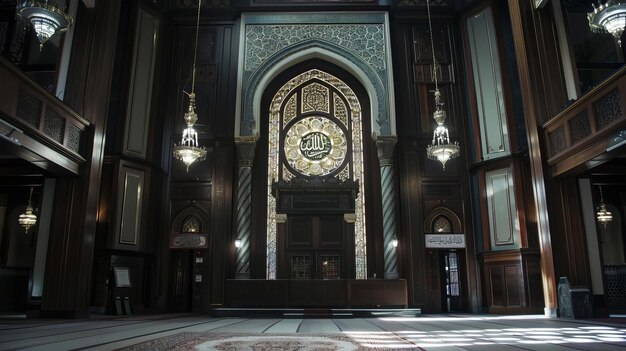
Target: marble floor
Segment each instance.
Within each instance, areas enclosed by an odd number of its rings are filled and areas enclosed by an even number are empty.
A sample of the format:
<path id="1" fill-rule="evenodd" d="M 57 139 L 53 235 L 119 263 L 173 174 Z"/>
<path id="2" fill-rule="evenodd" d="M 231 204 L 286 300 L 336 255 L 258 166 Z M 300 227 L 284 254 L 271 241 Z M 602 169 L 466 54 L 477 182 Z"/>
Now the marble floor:
<path id="1" fill-rule="evenodd" d="M 443 351 L 452 350 L 626 350 L 626 325 L 609 321 L 594 321 L 559 319 L 550 319 L 537 315 L 515 316 L 477 315 L 429 315 L 413 318 L 405 317 L 317 319 L 247 318 L 217 318 L 199 315 L 170 315 L 115 317 L 95 317 L 88 320 L 35 320 L 15 318 L 0 318 L 0 350 L 163 350 L 174 349 L 211 350 L 435 350 Z M 253 348 L 251 343 L 264 344 Z"/>

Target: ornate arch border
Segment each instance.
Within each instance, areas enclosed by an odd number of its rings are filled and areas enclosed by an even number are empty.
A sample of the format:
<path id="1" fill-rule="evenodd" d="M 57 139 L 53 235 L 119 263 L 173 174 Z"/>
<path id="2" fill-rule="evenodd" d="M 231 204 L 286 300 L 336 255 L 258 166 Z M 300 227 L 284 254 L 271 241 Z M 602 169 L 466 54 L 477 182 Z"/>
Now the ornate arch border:
<path id="1" fill-rule="evenodd" d="M 170 233 L 175 234 L 182 234 L 182 226 L 185 219 L 191 215 L 195 216 L 200 221 L 202 230 L 201 229 L 200 233 L 208 233 L 209 227 L 209 223 L 208 218 L 201 209 L 195 206 L 190 206 L 183 209 L 177 213 L 172 222 L 172 225 L 170 229 Z"/>
<path id="2" fill-rule="evenodd" d="M 351 111 L 352 126 L 353 180 L 358 181 L 359 189 L 355 202 L 355 221 L 354 240 L 355 274 L 357 279 L 367 279 L 367 261 L 366 230 L 364 178 L 365 174 L 363 167 L 363 151 L 362 114 L 360 102 L 353 89 L 340 79 L 326 72 L 316 69 L 310 69 L 294 77 L 284 84 L 276 93 L 270 102 L 269 121 L 270 126 L 279 126 L 280 108 L 290 93 L 310 81 L 319 79 L 329 84 L 342 94 L 348 103 L 348 107 Z M 267 215 L 266 260 L 267 267 L 266 275 L 268 279 L 275 279 L 277 272 L 276 258 L 277 254 L 277 224 L 276 199 L 272 194 L 272 183 L 282 179 L 278 178 L 280 164 L 279 159 L 279 128 L 269 128 L 268 173 L 268 198 Z"/>
<path id="3" fill-rule="evenodd" d="M 452 233 L 462 233 L 462 229 L 461 222 L 457 214 L 448 208 L 443 206 L 432 209 L 427 215 L 424 220 L 424 233 L 432 233 L 432 227 L 434 222 L 438 217 L 443 216 L 449 219 L 453 226 Z"/>
<path id="4" fill-rule="evenodd" d="M 370 98 L 372 131 L 379 135 L 395 135 L 395 108 L 388 19 L 387 12 L 375 13 L 256 14 L 243 14 L 240 31 L 240 50 L 238 70 L 237 101 L 235 136 L 258 135 L 260 127 L 260 98 L 270 81 L 287 68 L 310 58 L 320 58 L 338 65 L 354 75 L 365 87 Z"/>

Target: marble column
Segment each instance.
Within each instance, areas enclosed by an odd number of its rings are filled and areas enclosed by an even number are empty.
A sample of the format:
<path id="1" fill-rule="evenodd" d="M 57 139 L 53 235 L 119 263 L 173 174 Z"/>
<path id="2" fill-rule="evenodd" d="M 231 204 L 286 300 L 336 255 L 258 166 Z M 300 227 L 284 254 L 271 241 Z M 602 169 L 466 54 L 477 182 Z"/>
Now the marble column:
<path id="1" fill-rule="evenodd" d="M 396 198 L 396 183 L 393 165 L 394 157 L 394 149 L 397 142 L 397 137 L 392 135 L 376 136 L 376 142 L 380 167 L 380 173 L 382 200 L 383 228 L 384 262 L 384 279 L 398 279 L 399 275 L 397 259 L 397 249 L 393 244 L 396 239 L 396 212 L 395 208 Z"/>
<path id="2" fill-rule="evenodd" d="M 251 220 L 252 216 L 251 209 L 252 181 L 252 169 L 256 144 L 256 138 L 253 136 L 240 136 L 235 138 L 239 159 L 238 195 L 237 202 L 237 225 L 236 240 L 240 240 L 240 245 L 237 249 L 235 278 L 240 279 L 250 279 L 250 250 Z"/>

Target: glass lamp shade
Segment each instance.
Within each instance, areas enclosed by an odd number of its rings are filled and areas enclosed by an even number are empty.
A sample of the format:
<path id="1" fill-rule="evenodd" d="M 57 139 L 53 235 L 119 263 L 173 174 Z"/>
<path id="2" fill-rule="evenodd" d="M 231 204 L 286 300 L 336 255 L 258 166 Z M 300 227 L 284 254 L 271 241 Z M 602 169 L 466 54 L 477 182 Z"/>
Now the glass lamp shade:
<path id="1" fill-rule="evenodd" d="M 48 1 L 30 0 L 23 0 L 18 2 L 16 10 L 17 15 L 30 23 L 35 31 L 40 44 L 40 49 L 53 36 L 58 33 L 67 31 L 72 22 L 72 18 L 55 6 L 48 4 Z"/>
<path id="2" fill-rule="evenodd" d="M 618 41 L 618 43 L 621 47 L 621 42 L 620 37 L 626 26 L 626 4 L 622 4 L 622 1 L 609 0 L 605 4 L 599 3 L 598 6 L 593 5 L 594 10 L 587 14 L 590 28 L 593 32 L 606 32 L 611 33 Z"/>
<path id="3" fill-rule="evenodd" d="M 205 160 L 207 151 L 205 147 L 201 147 L 185 145 L 175 145 L 173 149 L 173 154 L 175 158 L 181 160 L 186 166 L 187 173 L 189 171 L 189 167 L 195 162 Z"/>
<path id="4" fill-rule="evenodd" d="M 184 118 L 187 128 L 183 130 L 181 142 L 179 145 L 175 145 L 173 149 L 173 154 L 175 158 L 181 160 L 186 166 L 187 173 L 189 170 L 190 165 L 197 161 L 203 161 L 206 157 L 207 151 L 205 147 L 199 147 L 198 140 L 198 134 L 193 127 L 198 120 L 198 116 L 195 110 L 195 93 L 190 93 L 190 101 L 188 109 L 184 116 Z"/>
<path id="5" fill-rule="evenodd" d="M 445 166 L 448 160 L 459 156 L 460 152 L 460 147 L 458 142 L 450 143 L 448 129 L 441 124 L 435 129 L 433 136 L 432 145 L 428 145 L 427 150 L 427 158 L 438 161 L 442 164 L 444 170 L 445 170 Z"/>
<path id="6" fill-rule="evenodd" d="M 27 207 L 26 208 L 25 213 L 19 215 L 18 219 L 18 223 L 23 227 L 24 227 L 26 233 L 28 233 L 28 231 L 31 227 L 35 225 L 37 221 L 37 216 L 33 214 L 33 208 L 30 203 L 29 203 Z"/>
<path id="7" fill-rule="evenodd" d="M 605 228 L 607 223 L 612 221 L 613 219 L 612 213 L 606 210 L 606 205 L 602 202 L 601 202 L 598 207 L 597 214 L 597 221 L 602 224 L 603 224 Z"/>

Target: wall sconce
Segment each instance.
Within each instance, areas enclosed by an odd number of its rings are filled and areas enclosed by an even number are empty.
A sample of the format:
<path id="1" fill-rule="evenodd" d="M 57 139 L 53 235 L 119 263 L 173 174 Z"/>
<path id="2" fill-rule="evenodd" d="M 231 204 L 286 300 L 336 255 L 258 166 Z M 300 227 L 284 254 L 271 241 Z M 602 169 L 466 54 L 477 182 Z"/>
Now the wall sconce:
<path id="1" fill-rule="evenodd" d="M 239 239 L 236 239 L 234 243 L 236 248 L 239 249 L 241 247 L 242 243 L 243 242 Z"/>
<path id="2" fill-rule="evenodd" d="M 398 240 L 395 236 L 391 241 L 391 243 L 392 247 L 397 248 L 398 246 Z"/>

